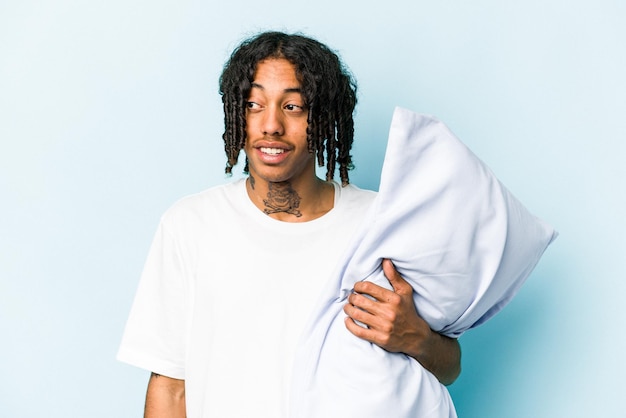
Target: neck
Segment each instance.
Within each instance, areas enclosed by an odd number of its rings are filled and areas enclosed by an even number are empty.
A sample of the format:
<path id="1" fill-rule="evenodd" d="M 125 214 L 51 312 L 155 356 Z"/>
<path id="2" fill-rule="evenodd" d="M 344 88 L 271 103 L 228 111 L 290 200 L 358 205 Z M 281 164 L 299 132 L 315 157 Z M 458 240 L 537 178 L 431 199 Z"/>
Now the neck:
<path id="1" fill-rule="evenodd" d="M 254 204 L 267 215 L 278 220 L 288 222 L 306 222 L 321 217 L 333 208 L 334 202 L 334 186 L 330 183 L 315 177 L 313 181 L 308 184 L 294 184 L 290 181 L 278 182 L 266 182 L 255 178 L 251 172 L 246 184 L 248 195 Z"/>

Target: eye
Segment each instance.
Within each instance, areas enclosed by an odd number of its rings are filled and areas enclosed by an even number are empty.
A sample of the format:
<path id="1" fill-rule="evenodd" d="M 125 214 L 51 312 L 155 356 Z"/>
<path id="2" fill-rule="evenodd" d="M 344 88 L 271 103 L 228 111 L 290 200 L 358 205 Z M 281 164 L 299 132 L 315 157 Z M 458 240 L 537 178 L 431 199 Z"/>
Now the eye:
<path id="1" fill-rule="evenodd" d="M 248 101 L 247 103 L 246 101 L 246 108 L 249 110 L 257 110 L 261 109 L 261 105 L 260 105 L 257 103 L 252 101 Z"/>
<path id="2" fill-rule="evenodd" d="M 304 111 L 304 108 L 305 107 L 294 104 L 287 104 L 286 106 L 285 104 L 285 109 L 291 112 L 300 112 Z"/>

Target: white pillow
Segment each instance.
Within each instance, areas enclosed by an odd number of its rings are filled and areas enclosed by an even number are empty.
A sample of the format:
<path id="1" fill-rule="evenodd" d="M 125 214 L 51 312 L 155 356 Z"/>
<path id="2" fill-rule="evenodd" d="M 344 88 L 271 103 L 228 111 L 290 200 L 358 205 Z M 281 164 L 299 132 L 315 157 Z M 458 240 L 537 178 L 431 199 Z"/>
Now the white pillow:
<path id="1" fill-rule="evenodd" d="M 498 180 L 486 165 L 477 157 L 441 122 L 431 117 L 396 107 L 391 126 L 379 191 L 369 224 L 364 230 L 346 267 L 348 275 L 343 278 L 344 290 L 349 290 L 354 281 L 366 278 L 390 288 L 378 264 L 382 258 L 391 258 L 399 272 L 414 286 L 416 306 L 420 314 L 434 330 L 450 336 L 458 336 L 466 330 L 485 322 L 508 303 L 536 265 L 544 251 L 557 235 L 554 229 L 530 213 Z"/>

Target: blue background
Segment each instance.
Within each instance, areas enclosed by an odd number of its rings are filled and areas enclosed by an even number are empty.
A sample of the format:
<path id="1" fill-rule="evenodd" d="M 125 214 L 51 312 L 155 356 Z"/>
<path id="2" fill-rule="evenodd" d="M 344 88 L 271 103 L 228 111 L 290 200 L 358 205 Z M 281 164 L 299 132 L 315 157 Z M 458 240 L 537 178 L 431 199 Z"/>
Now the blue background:
<path id="1" fill-rule="evenodd" d="M 245 36 L 262 29 L 300 30 L 327 43 L 340 53 L 360 83 L 353 183 L 376 189 L 391 115 L 395 105 L 438 116 L 482 159 L 530 210 L 556 227 L 561 234 L 514 301 L 495 319 L 463 336 L 463 374 L 450 389 L 461 417 L 606 417 L 623 415 L 626 340 L 623 336 L 626 242 L 626 170 L 624 162 L 626 131 L 626 3 L 618 1 L 396 1 L 272 3 L 151 0 L 72 1 L 0 0 L 0 336 L 0 416 L 20 417 L 140 417 L 148 373 L 117 362 L 114 358 L 152 235 L 162 212 L 179 197 L 223 182 L 222 117 L 217 82 L 222 65 L 233 47 Z"/>

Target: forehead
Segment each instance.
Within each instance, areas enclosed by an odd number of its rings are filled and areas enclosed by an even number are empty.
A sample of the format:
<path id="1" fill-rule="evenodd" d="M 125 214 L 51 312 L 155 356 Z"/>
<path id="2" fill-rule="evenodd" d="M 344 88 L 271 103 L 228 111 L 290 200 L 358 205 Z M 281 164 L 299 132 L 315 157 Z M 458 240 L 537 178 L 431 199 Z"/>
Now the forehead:
<path id="1" fill-rule="evenodd" d="M 295 66 L 289 61 L 283 58 L 271 58 L 260 61 L 257 65 L 253 81 L 253 87 L 265 87 L 271 85 L 289 85 L 289 88 L 295 88 L 300 87 L 300 82 L 298 79 Z"/>

